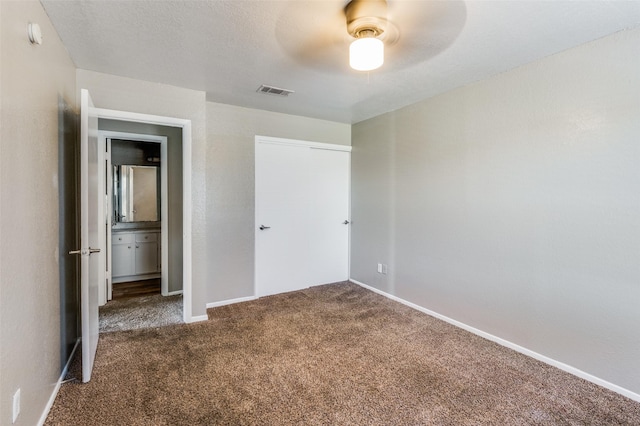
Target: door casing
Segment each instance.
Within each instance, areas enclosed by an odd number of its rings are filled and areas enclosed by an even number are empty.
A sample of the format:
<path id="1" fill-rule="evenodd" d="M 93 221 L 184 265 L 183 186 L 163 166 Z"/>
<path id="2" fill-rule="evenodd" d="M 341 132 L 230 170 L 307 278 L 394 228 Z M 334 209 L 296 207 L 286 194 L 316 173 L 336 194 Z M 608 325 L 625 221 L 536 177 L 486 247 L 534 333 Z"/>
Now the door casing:
<path id="1" fill-rule="evenodd" d="M 183 216 L 183 319 L 185 323 L 189 323 L 201 320 L 201 317 L 193 317 L 192 312 L 192 209 L 191 195 L 192 191 L 192 127 L 191 120 L 130 112 L 109 109 L 95 108 L 98 118 L 150 124 L 171 127 L 177 127 L 182 129 L 183 200 L 182 204 Z"/>
<path id="2" fill-rule="evenodd" d="M 111 153 L 110 139 L 120 139 L 134 141 L 159 143 L 161 148 L 160 170 L 161 178 L 161 210 L 160 214 L 161 222 L 161 266 L 161 293 L 166 296 L 180 293 L 182 291 L 169 293 L 168 288 L 168 229 L 168 193 L 167 140 L 166 136 L 147 135 L 135 133 L 102 130 L 98 130 L 100 153 L 106 157 L 100 163 L 107 168 L 101 171 L 101 175 L 106 177 L 103 190 L 106 195 L 105 222 L 107 223 L 106 242 L 107 253 L 104 278 L 101 282 L 102 286 L 101 295 L 103 301 L 111 300 L 111 289 L 112 285 L 111 276 L 112 267 L 111 263 L 111 227 L 113 208 L 112 203 L 113 197 L 111 181 L 112 173 L 110 157 Z"/>

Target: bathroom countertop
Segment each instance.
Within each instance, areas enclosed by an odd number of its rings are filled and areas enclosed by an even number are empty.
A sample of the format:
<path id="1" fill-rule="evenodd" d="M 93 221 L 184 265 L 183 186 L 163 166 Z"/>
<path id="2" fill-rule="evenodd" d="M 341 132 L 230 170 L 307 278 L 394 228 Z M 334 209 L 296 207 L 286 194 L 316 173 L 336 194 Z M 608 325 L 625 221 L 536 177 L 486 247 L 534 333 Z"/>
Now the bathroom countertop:
<path id="1" fill-rule="evenodd" d="M 128 223 L 126 224 L 117 224 L 111 228 L 113 233 L 122 232 L 147 231 L 159 231 L 162 229 L 158 223 Z"/>

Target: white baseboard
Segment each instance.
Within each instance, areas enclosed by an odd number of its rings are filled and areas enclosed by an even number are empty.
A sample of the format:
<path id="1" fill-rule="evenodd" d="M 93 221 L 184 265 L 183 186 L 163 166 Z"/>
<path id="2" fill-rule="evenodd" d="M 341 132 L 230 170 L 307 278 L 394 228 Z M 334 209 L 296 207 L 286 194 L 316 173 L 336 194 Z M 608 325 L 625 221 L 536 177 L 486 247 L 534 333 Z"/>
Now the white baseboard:
<path id="1" fill-rule="evenodd" d="M 79 345 L 81 341 L 78 339 L 75 344 L 69 357 L 64 367 L 54 388 L 50 397 L 37 424 L 39 426 L 45 425 L 44 424 L 53 405 L 66 375 L 67 375 L 69 367 Z"/>
<path id="2" fill-rule="evenodd" d="M 176 295 L 183 294 L 183 290 L 178 290 L 176 291 L 163 293 L 162 295 L 165 296 L 171 296 Z"/>
<path id="3" fill-rule="evenodd" d="M 233 299 L 226 300 L 217 302 L 207 303 L 206 306 L 207 309 L 217 307 L 238 303 L 255 300 L 257 298 L 254 296 L 248 296 L 250 297 L 245 297 Z"/>
<path id="4" fill-rule="evenodd" d="M 538 353 L 514 343 L 478 329 L 420 306 L 353 279 L 349 281 L 374 292 L 431 316 L 439 319 L 508 348 L 555 367 L 573 375 L 608 389 L 640 403 L 640 394 L 636 393 L 597 377 L 571 366 Z"/>
<path id="5" fill-rule="evenodd" d="M 206 315 L 193 316 L 185 322 L 188 323 L 193 323 L 197 322 L 206 321 L 208 320 L 208 316 L 205 314 Z"/>

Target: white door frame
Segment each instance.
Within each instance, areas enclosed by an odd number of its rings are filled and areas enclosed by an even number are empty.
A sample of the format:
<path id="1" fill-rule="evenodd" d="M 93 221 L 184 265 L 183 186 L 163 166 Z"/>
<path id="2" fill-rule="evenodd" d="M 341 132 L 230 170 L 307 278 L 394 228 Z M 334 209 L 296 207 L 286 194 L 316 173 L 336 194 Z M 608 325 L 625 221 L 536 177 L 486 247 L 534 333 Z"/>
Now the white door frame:
<path id="1" fill-rule="evenodd" d="M 182 128 L 183 185 L 183 319 L 186 324 L 196 321 L 192 316 L 192 204 L 191 195 L 192 184 L 191 180 L 192 172 L 192 135 L 191 120 L 114 110 L 97 108 L 97 114 L 99 118 L 159 125 L 164 126 Z M 167 250 L 163 250 L 163 268 L 166 264 L 164 260 L 164 254 Z M 163 231 L 163 235 L 167 233 Z"/>
<path id="2" fill-rule="evenodd" d="M 105 150 L 103 150 L 107 145 L 107 140 L 114 139 L 120 139 L 137 142 L 151 142 L 160 144 L 161 157 L 160 158 L 161 188 L 160 199 L 161 209 L 160 213 L 161 223 L 161 266 L 161 294 L 165 296 L 183 293 L 180 291 L 169 293 L 168 288 L 168 201 L 168 197 L 167 136 L 162 136 L 103 130 L 98 130 L 99 144 L 103 156 Z M 111 275 L 112 267 L 111 262 L 112 256 L 109 256 L 109 261 L 107 261 L 105 278 L 101 283 L 103 287 L 101 294 L 106 295 L 105 302 L 111 299 Z M 107 191 L 107 195 L 105 215 L 105 220 L 107 224 L 107 229 L 111 231 L 112 216 L 113 212 L 112 197 L 112 187 L 109 182 L 105 181 Z M 107 237 L 106 244 L 107 252 L 111 254 L 111 232 L 106 232 Z M 111 169 L 107 169 L 100 174 L 105 177 L 110 181 Z M 110 167 L 112 162 L 101 161 L 100 163 Z M 109 145 L 109 155 L 111 155 L 110 143 Z"/>
<path id="3" fill-rule="evenodd" d="M 338 151 L 352 152 L 352 146 L 346 145 L 334 144 L 319 142 L 308 141 L 275 137 L 255 135 L 255 143 L 277 144 L 284 145 L 291 145 L 303 147 L 307 147 L 319 149 L 325 149 L 329 150 Z"/>

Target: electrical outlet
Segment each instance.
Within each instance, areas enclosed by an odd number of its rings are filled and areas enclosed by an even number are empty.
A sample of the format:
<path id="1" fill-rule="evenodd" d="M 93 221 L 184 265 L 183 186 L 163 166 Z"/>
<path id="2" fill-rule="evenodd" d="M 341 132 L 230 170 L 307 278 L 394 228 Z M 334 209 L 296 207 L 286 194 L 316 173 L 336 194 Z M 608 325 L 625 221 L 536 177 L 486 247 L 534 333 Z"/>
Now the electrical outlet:
<path id="1" fill-rule="evenodd" d="M 382 273 L 383 267 L 384 266 L 380 263 L 378 263 L 377 266 L 377 271 L 378 273 Z"/>
<path id="2" fill-rule="evenodd" d="M 17 419 L 20 412 L 20 394 L 21 392 L 19 387 L 15 393 L 14 392 L 13 399 L 13 408 L 12 412 L 13 414 L 12 419 L 12 423 L 15 423 Z"/>
<path id="3" fill-rule="evenodd" d="M 386 264 L 382 264 L 382 269 L 381 273 L 386 275 L 388 271 L 388 266 Z"/>

